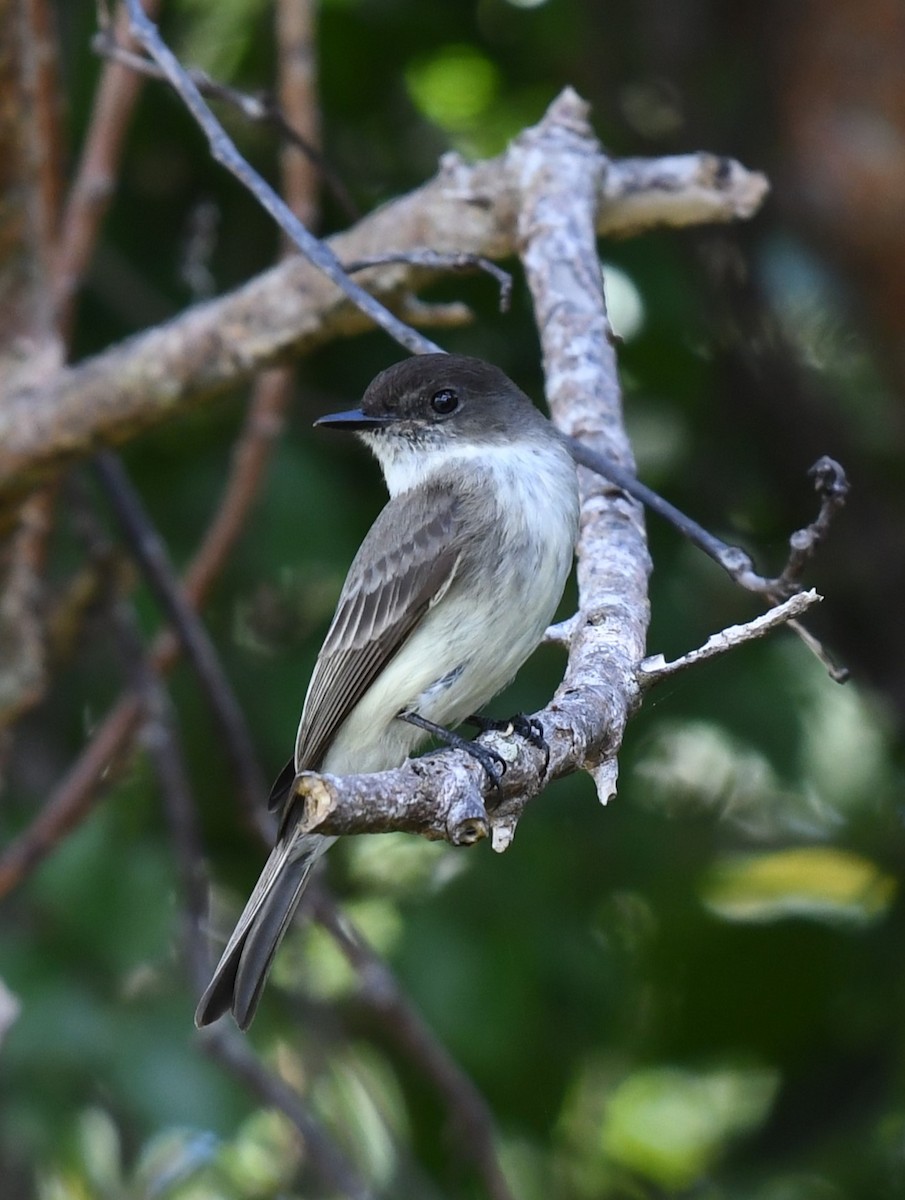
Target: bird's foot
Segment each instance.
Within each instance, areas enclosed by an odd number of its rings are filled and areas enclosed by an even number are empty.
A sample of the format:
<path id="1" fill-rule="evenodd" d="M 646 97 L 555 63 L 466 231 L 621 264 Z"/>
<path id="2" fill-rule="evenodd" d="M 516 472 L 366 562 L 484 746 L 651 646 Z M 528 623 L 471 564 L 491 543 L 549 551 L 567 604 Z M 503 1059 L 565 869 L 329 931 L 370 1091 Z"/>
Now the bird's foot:
<path id="1" fill-rule="evenodd" d="M 542 724 L 536 719 L 520 712 L 509 718 L 496 719 L 474 714 L 465 720 L 477 727 L 480 733 L 492 730 L 510 734 L 515 733 L 544 753 L 544 775 L 549 764 L 550 748 L 545 738 Z"/>
<path id="2" fill-rule="evenodd" d="M 470 740 L 413 712 L 400 712 L 397 719 L 405 721 L 431 734 L 450 748 L 464 750 L 479 762 L 487 775 L 492 788 L 498 789 L 507 766 L 505 759 L 490 748 Z"/>

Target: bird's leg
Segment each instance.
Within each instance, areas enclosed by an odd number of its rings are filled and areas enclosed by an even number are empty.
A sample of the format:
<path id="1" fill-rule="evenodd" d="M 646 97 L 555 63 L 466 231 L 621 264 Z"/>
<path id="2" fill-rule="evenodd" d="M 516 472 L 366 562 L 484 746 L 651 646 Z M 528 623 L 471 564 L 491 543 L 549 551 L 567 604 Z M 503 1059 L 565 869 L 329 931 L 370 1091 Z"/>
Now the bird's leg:
<path id="1" fill-rule="evenodd" d="M 545 738 L 543 728 L 539 721 L 522 713 L 518 713 L 509 718 L 492 718 L 476 714 L 464 718 L 466 722 L 474 725 L 481 733 L 491 730 L 502 732 L 506 734 L 515 733 L 544 753 L 544 773 L 546 773 L 550 757 L 550 748 Z"/>
<path id="2" fill-rule="evenodd" d="M 479 762 L 484 769 L 494 790 L 499 788 L 502 777 L 506 769 L 506 761 L 498 754 L 489 748 L 479 744 L 425 718 L 413 711 L 403 711 L 397 714 L 397 718 L 413 725 L 429 733 L 449 747 L 466 751 Z"/>

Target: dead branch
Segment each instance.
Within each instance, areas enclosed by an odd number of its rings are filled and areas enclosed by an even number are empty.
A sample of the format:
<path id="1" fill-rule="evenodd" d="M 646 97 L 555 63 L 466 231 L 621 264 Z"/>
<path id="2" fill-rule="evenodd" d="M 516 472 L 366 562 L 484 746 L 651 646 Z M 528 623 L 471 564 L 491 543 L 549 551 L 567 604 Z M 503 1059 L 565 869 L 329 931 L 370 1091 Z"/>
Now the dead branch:
<path id="1" fill-rule="evenodd" d="M 583 470 L 581 538 L 578 551 L 579 613 L 568 625 L 569 663 L 564 680 L 547 709 L 535 714 L 551 751 L 547 763 L 542 752 L 496 733 L 485 735 L 488 744 L 509 763 L 501 788 L 487 799 L 487 782 L 479 766 L 465 754 L 446 752 L 412 761 L 395 770 L 369 776 L 301 776 L 296 788 L 306 803 L 305 831 L 343 833 L 400 829 L 467 845 L 491 833 L 495 850 L 508 847 L 525 804 L 552 778 L 582 769 L 591 771 L 603 803 L 613 794 L 616 775 L 615 759 L 627 720 L 642 699 L 638 667 L 643 655 L 648 614 L 647 581 L 649 565 L 640 506 Z M 623 425 L 617 365 L 605 305 L 595 242 L 595 206 L 606 164 L 588 126 L 584 104 L 568 90 L 555 102 L 540 125 L 520 136 L 508 153 L 521 189 L 518 223 L 520 247 L 541 333 L 548 395 L 553 416 L 563 430 L 631 472 L 634 464 Z"/>
<path id="2" fill-rule="evenodd" d="M 364 331 L 371 323 L 316 267 L 296 256 L 223 297 L 192 307 L 178 317 L 59 373 L 43 386 L 8 388 L 0 396 L 0 503 L 11 501 L 72 460 L 92 453 L 101 445 L 118 445 L 181 411 L 186 406 L 215 398 L 264 367 L 308 352 L 330 340 Z M 438 176 L 417 190 L 386 205 L 328 243 L 338 261 L 352 262 L 393 251 L 403 254 L 427 249 L 442 255 L 468 254 L 499 260 L 516 252 L 518 203 L 517 142 L 499 158 L 468 165 L 455 155 L 444 155 Z M 596 233 L 621 237 L 657 225 L 731 220 L 752 215 L 766 194 L 766 180 L 738 164 L 701 153 L 663 160 L 606 162 L 598 150 L 600 172 L 594 201 Z M 403 312 L 410 294 L 439 276 L 440 270 L 400 262 L 371 269 L 362 276 L 361 285 L 383 304 Z"/>
<path id="3" fill-rule="evenodd" d="M 215 80 L 202 71 L 193 69 L 187 73 L 203 96 L 224 102 L 233 107 L 249 122 L 271 126 L 298 154 L 283 172 L 297 174 L 300 181 L 315 174 L 321 177 L 347 218 L 354 221 L 359 215 L 356 206 L 341 178 L 324 158 L 317 147 L 316 131 L 303 129 L 298 122 L 290 118 L 285 87 L 280 106 L 267 94 L 249 94 Z M 104 29 L 92 38 L 92 50 L 134 73 L 153 79 L 166 80 L 166 75 L 156 63 L 118 43 L 116 34 Z M 279 42 L 281 47 L 288 37 L 302 45 L 310 35 L 301 18 L 296 16 L 297 6 L 285 5 L 277 11 L 285 30 Z M 289 85 L 298 89 L 299 97 L 302 101 L 310 85 L 304 76 L 311 73 L 314 56 L 304 52 L 287 56 L 291 71 L 297 78 Z M 308 214 L 299 214 L 306 225 L 312 225 Z"/>
<path id="4" fill-rule="evenodd" d="M 813 605 L 820 602 L 822 598 L 814 589 L 797 593 L 787 600 L 748 622 L 728 627 L 720 632 L 711 636 L 702 646 L 681 656 L 675 660 L 667 662 L 662 654 L 647 657 L 639 664 L 638 671 L 640 685 L 646 689 L 665 678 L 689 667 L 733 649 L 749 641 L 762 637 L 782 625 L 789 624 Z"/>

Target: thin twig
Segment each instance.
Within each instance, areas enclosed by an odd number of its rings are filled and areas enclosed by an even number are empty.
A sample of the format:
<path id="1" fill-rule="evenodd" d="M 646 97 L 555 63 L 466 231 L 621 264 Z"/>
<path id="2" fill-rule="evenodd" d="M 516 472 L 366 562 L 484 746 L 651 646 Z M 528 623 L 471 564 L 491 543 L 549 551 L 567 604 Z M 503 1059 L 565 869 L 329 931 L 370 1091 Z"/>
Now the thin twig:
<path id="1" fill-rule="evenodd" d="M 733 649 L 746 642 L 760 638 L 783 624 L 789 625 L 794 618 L 823 599 L 814 589 L 798 593 L 748 622 L 728 627 L 720 632 L 711 636 L 701 647 L 683 654 L 680 658 L 667 662 L 662 654 L 647 656 L 638 666 L 639 681 L 645 689 L 680 671 Z"/>
<path id="2" fill-rule="evenodd" d="M 740 547 L 723 542 L 635 477 L 633 473 L 607 457 L 597 453 L 577 438 L 571 437 L 566 440 L 575 461 L 616 485 L 621 490 L 667 521 L 720 566 L 738 586 L 763 596 L 775 604 L 792 595 L 800 588 L 803 572 L 829 531 L 832 520 L 847 500 L 849 486 L 843 467 L 829 456 L 822 456 L 807 472 L 813 480 L 820 504 L 818 513 L 813 522 L 790 535 L 788 559 L 781 572 L 773 577 L 759 574 L 750 555 Z M 785 622 L 824 666 L 833 680 L 842 683 L 850 677 L 848 669 L 837 665 L 819 639 L 793 617 Z M 561 631 L 547 636 L 550 641 L 563 641 Z"/>
<path id="3" fill-rule="evenodd" d="M 150 519 L 120 460 L 110 452 L 102 452 L 96 459 L 96 469 L 116 515 L 126 535 L 130 549 L 141 567 L 156 598 L 174 627 L 223 733 L 222 746 L 231 763 L 237 786 L 246 806 L 253 807 L 267 791 L 243 714 L 212 642 L 198 615 L 187 601 L 162 539 Z"/>
<path id="4" fill-rule="evenodd" d="M 848 485 L 843 468 L 831 458 L 824 456 L 808 471 L 820 498 L 820 510 L 813 523 L 789 536 L 790 555 L 782 571 L 775 578 L 757 574 L 751 556 L 740 547 L 723 542 L 639 480 L 628 470 L 592 449 L 576 438 L 567 438 L 569 448 L 576 462 L 608 480 L 671 524 L 685 537 L 710 557 L 742 588 L 772 598 L 786 597 L 798 588 L 803 570 L 828 532 L 831 518 L 844 503 L 848 492 Z"/>
<path id="5" fill-rule="evenodd" d="M 143 11 L 140 0 L 127 0 L 133 31 L 151 57 L 156 61 L 192 116 L 207 136 L 212 157 L 227 169 L 245 186 L 307 259 L 320 270 L 364 313 L 404 348 L 415 354 L 442 352 L 440 347 L 401 321 L 370 294 L 351 280 L 336 256 L 328 246 L 308 231 L 278 194 L 250 165 L 237 149 L 205 102 L 198 88 L 163 41 L 155 25 Z"/>
<path id="6" fill-rule="evenodd" d="M 359 220 L 360 211 L 340 176 L 313 143 L 301 133 L 271 96 L 265 94 L 250 94 L 213 79 L 200 69 L 187 69 L 185 73 L 203 96 L 224 102 L 239 111 L 249 122 L 268 125 L 303 155 L 317 170 L 348 221 Z M 168 76 L 158 64 L 120 44 L 116 36 L 108 30 L 100 30 L 91 40 L 92 51 L 147 78 L 166 81 Z"/>
<path id="7" fill-rule="evenodd" d="M 490 274 L 499 284 L 499 311 L 504 314 L 510 310 L 513 283 L 512 275 L 484 256 L 464 253 L 446 254 L 428 249 L 414 249 L 409 251 L 389 252 L 344 263 L 344 267 L 350 274 L 370 268 L 393 263 L 404 263 L 417 267 L 424 267 L 432 270 L 449 269 L 464 271 L 478 269 Z"/>
<path id="8" fill-rule="evenodd" d="M 126 132 L 143 82 L 140 76 L 118 64 L 105 64 L 94 98 L 91 116 L 75 176 L 66 201 L 55 262 L 54 283 L 54 300 L 58 327 L 65 340 L 70 340 L 74 322 L 76 294 L 85 276 L 95 248 L 99 228 L 114 194 L 116 175 Z M 122 8 L 118 14 L 115 37 L 119 44 L 129 38 L 128 14 Z M 154 15 L 159 7 L 159 0 L 144 0 L 149 15 Z"/>
<path id="9" fill-rule="evenodd" d="M 487 1103 L 472 1081 L 440 1043 L 408 999 L 391 971 L 338 909 L 335 901 L 320 886 L 312 897 L 314 917 L 331 936 L 356 973 L 361 1001 L 381 1018 L 385 1030 L 435 1088 L 446 1104 L 457 1154 L 471 1160 L 481 1177 L 489 1200 L 514 1200 L 501 1168 L 494 1139 L 494 1120 Z"/>

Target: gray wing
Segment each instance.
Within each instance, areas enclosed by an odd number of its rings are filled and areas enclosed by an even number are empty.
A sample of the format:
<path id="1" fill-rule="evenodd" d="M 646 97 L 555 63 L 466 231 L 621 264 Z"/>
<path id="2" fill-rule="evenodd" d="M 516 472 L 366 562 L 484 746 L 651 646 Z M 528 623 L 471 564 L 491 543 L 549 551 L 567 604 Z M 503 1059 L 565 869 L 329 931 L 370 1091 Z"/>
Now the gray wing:
<path id="1" fill-rule="evenodd" d="M 460 502 L 457 496 L 435 489 L 425 489 L 417 501 L 413 493 L 390 500 L 370 530 L 352 564 L 310 682 L 296 742 L 296 769 L 317 769 L 338 729 L 387 663 L 392 658 L 435 600 L 449 588 L 463 549 L 460 533 Z M 375 559 L 374 546 L 381 547 Z"/>

